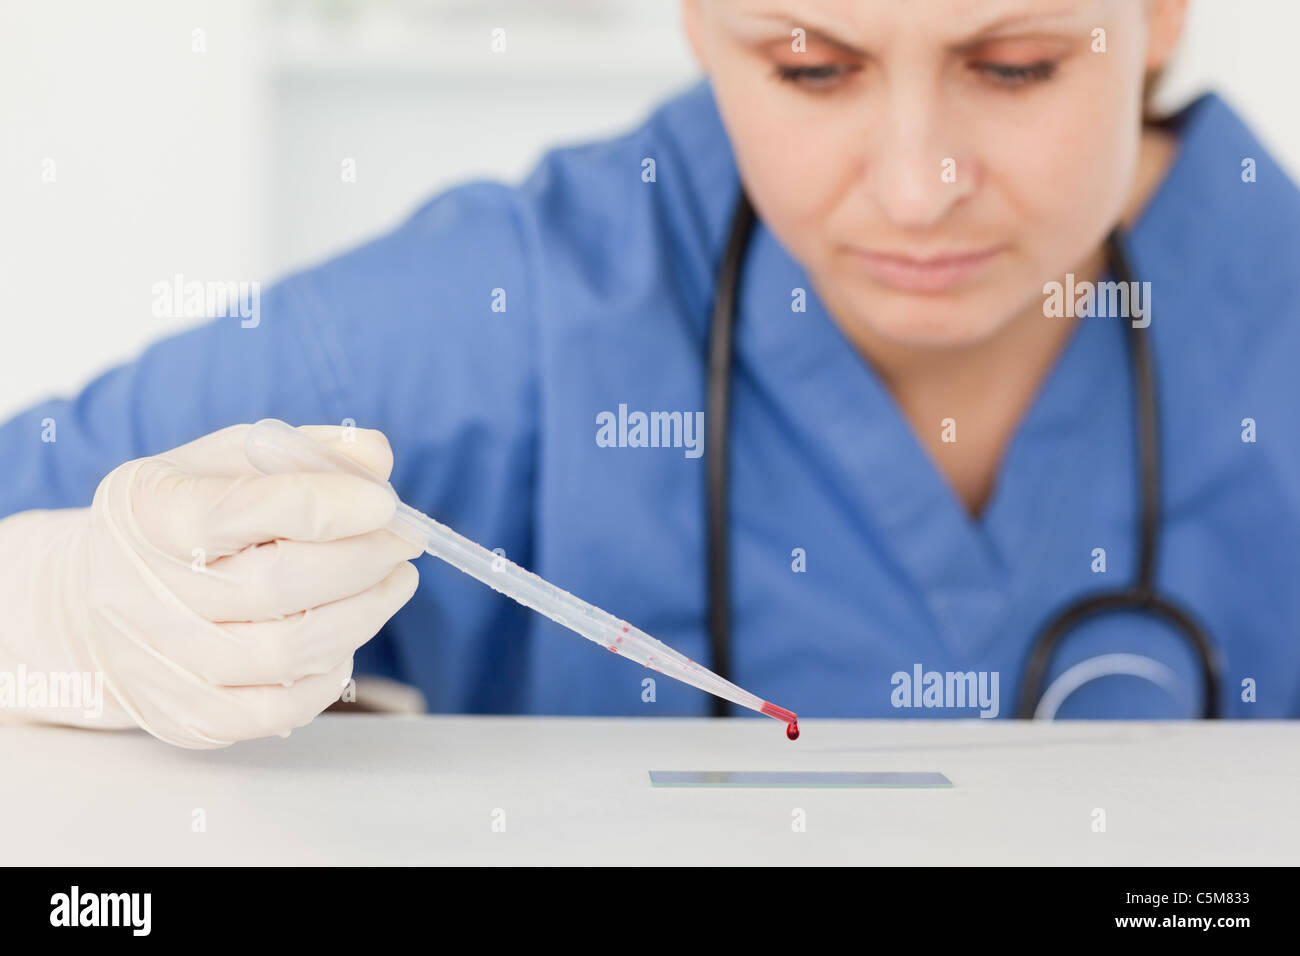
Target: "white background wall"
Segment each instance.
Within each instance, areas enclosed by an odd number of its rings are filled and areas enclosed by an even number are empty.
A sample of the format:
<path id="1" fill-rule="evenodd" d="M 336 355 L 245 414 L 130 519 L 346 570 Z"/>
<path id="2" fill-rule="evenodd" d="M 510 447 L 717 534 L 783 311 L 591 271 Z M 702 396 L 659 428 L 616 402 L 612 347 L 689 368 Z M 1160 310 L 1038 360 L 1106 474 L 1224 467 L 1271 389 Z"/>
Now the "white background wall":
<path id="1" fill-rule="evenodd" d="M 679 0 L 2 0 L 0 18 L 0 420 L 47 394 L 75 392 L 91 375 L 185 322 L 152 316 L 152 285 L 180 273 L 193 280 L 268 280 L 395 223 L 422 198 L 455 181 L 476 176 L 518 178 L 548 146 L 614 133 L 633 124 L 658 100 L 689 82 L 695 72 L 679 28 Z M 1164 98 L 1171 105 L 1210 85 L 1226 92 L 1300 180 L 1300 0 L 1194 0 L 1191 30 Z M 487 42 L 494 26 L 507 28 L 508 56 L 491 56 Z M 356 160 L 357 183 L 344 185 L 339 173 L 345 157 Z M 194 30 L 202 30 L 207 52 L 194 52 Z M 46 160 L 54 160 L 55 182 L 42 182 Z"/>

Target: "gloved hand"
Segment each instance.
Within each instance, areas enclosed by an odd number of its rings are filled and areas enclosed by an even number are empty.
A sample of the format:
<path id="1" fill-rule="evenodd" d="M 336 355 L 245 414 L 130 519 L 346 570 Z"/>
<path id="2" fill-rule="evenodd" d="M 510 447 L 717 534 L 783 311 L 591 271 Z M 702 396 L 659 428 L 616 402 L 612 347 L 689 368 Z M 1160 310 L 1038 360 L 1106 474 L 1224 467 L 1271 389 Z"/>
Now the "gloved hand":
<path id="1" fill-rule="evenodd" d="M 421 550 L 384 529 L 397 504 L 387 487 L 337 472 L 260 475 L 247 462 L 242 448 L 247 425 L 228 428 L 159 456 L 125 463 L 102 480 L 90 509 L 21 513 L 0 522 L 0 582 L 0 597 L 19 611 L 0 626 L 0 670 L 19 660 L 29 671 L 102 671 L 107 692 L 103 717 L 94 722 L 35 708 L 27 717 L 98 727 L 137 724 L 164 741 L 191 748 L 213 748 L 272 734 L 286 736 L 337 700 L 351 676 L 352 656 L 413 595 L 419 579 L 412 560 Z M 380 432 L 353 429 L 354 441 L 343 441 L 341 428 L 324 426 L 303 429 L 385 479 L 393 464 L 387 441 Z"/>

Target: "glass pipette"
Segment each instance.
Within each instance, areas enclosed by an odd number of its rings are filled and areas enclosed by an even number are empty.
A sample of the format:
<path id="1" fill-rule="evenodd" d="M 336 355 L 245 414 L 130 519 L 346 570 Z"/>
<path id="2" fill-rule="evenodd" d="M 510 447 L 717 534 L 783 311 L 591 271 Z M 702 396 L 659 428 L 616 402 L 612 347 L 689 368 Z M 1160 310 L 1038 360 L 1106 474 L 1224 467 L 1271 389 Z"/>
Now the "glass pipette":
<path id="1" fill-rule="evenodd" d="M 785 722 L 790 739 L 798 737 L 797 716 L 735 685 L 630 624 L 582 600 L 460 534 L 397 499 L 397 510 L 387 529 L 501 593 L 619 655 L 728 701 Z M 280 420 L 266 418 L 251 427 L 245 441 L 245 453 L 250 463 L 265 475 L 297 471 L 333 471 L 347 473 L 387 487 L 397 497 L 391 485 L 353 461 Z"/>

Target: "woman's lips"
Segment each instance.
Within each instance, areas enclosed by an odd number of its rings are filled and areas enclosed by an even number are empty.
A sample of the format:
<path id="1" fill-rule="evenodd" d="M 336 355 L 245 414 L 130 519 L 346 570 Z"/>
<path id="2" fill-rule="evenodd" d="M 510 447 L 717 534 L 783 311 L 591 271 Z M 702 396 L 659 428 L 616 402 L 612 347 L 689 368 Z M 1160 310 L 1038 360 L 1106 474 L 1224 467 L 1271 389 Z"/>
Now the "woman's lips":
<path id="1" fill-rule="evenodd" d="M 1003 245 L 972 252 L 956 252 L 925 256 L 918 256 L 896 253 L 869 252 L 855 248 L 850 251 L 872 279 L 885 286 L 907 293 L 939 293 L 952 290 L 968 282 L 979 274 L 1007 248 Z"/>

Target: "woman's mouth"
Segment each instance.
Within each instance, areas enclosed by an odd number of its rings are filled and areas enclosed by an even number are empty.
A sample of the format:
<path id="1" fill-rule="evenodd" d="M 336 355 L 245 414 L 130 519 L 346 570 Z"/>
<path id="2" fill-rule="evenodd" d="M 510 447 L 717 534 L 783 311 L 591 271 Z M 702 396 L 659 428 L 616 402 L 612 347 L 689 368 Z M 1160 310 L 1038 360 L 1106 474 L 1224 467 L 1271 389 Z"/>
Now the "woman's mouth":
<path id="1" fill-rule="evenodd" d="M 915 294 L 933 294 L 947 292 L 960 287 L 978 276 L 1006 249 L 1006 244 L 973 251 L 949 251 L 924 255 L 898 252 L 871 252 L 851 247 L 853 256 L 871 278 L 882 285 L 898 291 Z"/>

